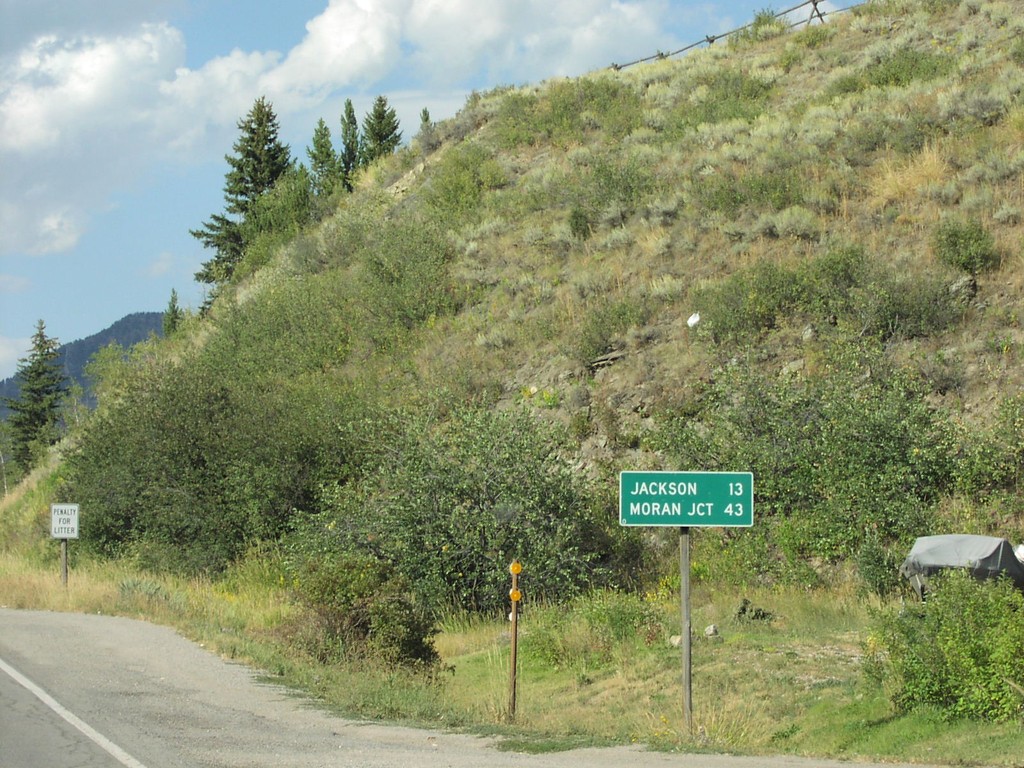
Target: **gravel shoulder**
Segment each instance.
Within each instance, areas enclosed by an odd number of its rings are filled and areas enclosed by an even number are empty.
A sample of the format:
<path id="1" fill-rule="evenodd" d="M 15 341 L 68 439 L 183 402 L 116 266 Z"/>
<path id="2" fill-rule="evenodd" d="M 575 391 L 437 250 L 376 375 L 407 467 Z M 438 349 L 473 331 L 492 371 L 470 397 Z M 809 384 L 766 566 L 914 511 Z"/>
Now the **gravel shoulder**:
<path id="1" fill-rule="evenodd" d="M 651 753 L 635 747 L 588 749 L 541 755 L 526 755 L 498 751 L 490 738 L 347 720 L 324 712 L 286 688 L 262 682 L 250 668 L 225 661 L 168 628 L 119 617 L 0 609 L 0 659 L 46 692 L 61 705 L 148 768 L 312 768 L 321 766 L 363 768 L 581 768 L 662 768 L 848 768 L 852 763 L 788 757 L 747 757 Z M 12 680 L 6 679 L 0 693 L 11 688 Z"/>

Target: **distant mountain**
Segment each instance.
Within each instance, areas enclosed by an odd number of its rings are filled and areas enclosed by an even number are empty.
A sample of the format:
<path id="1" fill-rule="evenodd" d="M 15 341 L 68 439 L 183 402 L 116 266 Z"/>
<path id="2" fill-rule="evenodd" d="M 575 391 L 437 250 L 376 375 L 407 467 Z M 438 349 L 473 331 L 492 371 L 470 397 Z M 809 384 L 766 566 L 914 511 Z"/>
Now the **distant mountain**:
<path id="1" fill-rule="evenodd" d="M 92 355 L 104 347 L 116 343 L 126 348 L 147 339 L 152 335 L 162 336 L 163 312 L 140 312 L 128 315 L 101 331 L 86 338 L 64 344 L 59 347 L 60 362 L 68 379 L 82 385 L 90 402 L 89 389 L 84 370 Z M 16 377 L 11 377 L 0 381 L 0 418 L 6 418 L 8 410 L 4 405 L 4 398 L 17 398 L 19 389 Z"/>

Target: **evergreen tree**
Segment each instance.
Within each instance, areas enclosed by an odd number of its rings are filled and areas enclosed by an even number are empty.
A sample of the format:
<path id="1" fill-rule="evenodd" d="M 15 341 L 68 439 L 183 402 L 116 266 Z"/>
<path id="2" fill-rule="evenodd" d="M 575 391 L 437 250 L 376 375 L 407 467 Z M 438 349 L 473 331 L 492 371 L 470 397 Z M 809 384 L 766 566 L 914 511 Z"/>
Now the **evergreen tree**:
<path id="1" fill-rule="evenodd" d="M 163 315 L 162 322 L 162 328 L 164 337 L 170 337 L 178 328 L 183 318 L 183 312 L 178 303 L 178 298 L 176 290 L 172 289 L 169 303 Z"/>
<path id="2" fill-rule="evenodd" d="M 375 100 L 371 109 L 364 118 L 363 124 L 361 148 L 364 165 L 368 165 L 379 158 L 393 153 L 401 143 L 402 135 L 399 129 L 399 123 L 395 109 L 389 106 L 386 97 L 378 96 Z"/>
<path id="3" fill-rule="evenodd" d="M 439 143 L 436 130 L 431 118 L 428 108 L 424 107 L 421 111 L 420 116 L 420 126 L 418 136 L 420 147 L 423 152 L 428 153 L 432 152 L 437 148 Z"/>
<path id="4" fill-rule="evenodd" d="M 218 285 L 229 280 L 244 253 L 246 241 L 241 225 L 257 200 L 273 187 L 278 178 L 293 165 L 289 147 L 280 141 L 278 121 L 270 103 L 263 97 L 259 97 L 246 117 L 236 124 L 241 134 L 233 146 L 235 154 L 224 156 L 230 167 L 226 177 L 224 192 L 226 206 L 224 214 L 215 214 L 197 230 L 191 230 L 191 234 L 202 242 L 203 246 L 215 250 L 216 254 L 195 276 L 198 281 Z"/>
<path id="5" fill-rule="evenodd" d="M 57 427 L 61 401 L 67 382 L 58 360 L 59 341 L 46 336 L 44 322 L 39 319 L 32 340 L 32 348 L 28 357 L 20 360 L 16 375 L 19 385 L 19 394 L 17 398 L 5 398 L 10 413 L 8 420 L 14 461 L 25 473 L 29 470 L 42 449 L 56 442 L 59 436 Z"/>
<path id="6" fill-rule="evenodd" d="M 352 184 L 353 176 L 360 163 L 360 143 L 359 126 L 351 99 L 346 99 L 341 124 L 341 130 L 342 148 L 340 158 L 342 181 L 347 191 L 351 192 L 353 188 Z"/>
<path id="7" fill-rule="evenodd" d="M 3 494 L 5 498 L 9 491 L 8 476 L 8 471 L 7 466 L 11 451 L 10 427 L 8 421 L 0 421 L 0 478 L 2 478 Z"/>
<path id="8" fill-rule="evenodd" d="M 328 197 L 334 190 L 341 174 L 341 162 L 339 156 L 334 151 L 330 129 L 324 120 L 320 117 L 313 135 L 312 147 L 307 149 L 307 153 L 310 163 L 310 172 L 313 192 L 316 197 L 323 198 Z"/>

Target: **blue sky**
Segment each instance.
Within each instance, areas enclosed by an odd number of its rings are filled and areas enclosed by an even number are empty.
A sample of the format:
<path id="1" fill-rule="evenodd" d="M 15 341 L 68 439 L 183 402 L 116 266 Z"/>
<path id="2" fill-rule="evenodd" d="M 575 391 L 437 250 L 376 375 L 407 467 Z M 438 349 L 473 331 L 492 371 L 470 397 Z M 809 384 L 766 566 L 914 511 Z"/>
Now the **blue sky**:
<path id="1" fill-rule="evenodd" d="M 204 291 L 192 276 L 210 256 L 187 231 L 223 209 L 224 158 L 237 136 L 236 124 L 261 94 L 272 102 L 293 155 L 303 160 L 317 120 L 323 116 L 336 137 L 344 100 L 351 97 L 360 120 L 380 93 L 396 108 L 406 138 L 416 133 L 424 106 L 436 121 L 455 115 L 472 91 L 539 82 L 555 76 L 573 76 L 682 46 L 745 24 L 768 5 L 764 1 L 702 2 L 681 0 L 167 0 L 0 0 L 0 378 L 9 377 L 27 354 L 36 323 L 43 319 L 49 335 L 65 343 L 89 336 L 131 312 L 165 310 L 173 288 L 185 308 L 201 305 Z"/>

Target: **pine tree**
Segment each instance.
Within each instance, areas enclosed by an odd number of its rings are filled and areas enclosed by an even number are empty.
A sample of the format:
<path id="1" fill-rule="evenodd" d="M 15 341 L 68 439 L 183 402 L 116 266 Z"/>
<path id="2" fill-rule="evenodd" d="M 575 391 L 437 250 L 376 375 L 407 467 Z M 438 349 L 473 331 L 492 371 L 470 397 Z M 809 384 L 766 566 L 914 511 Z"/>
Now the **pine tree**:
<path id="1" fill-rule="evenodd" d="M 361 148 L 363 165 L 367 165 L 379 158 L 393 153 L 401 143 L 402 135 L 399 129 L 399 123 L 395 109 L 389 106 L 385 96 L 377 96 L 371 109 L 364 118 L 363 124 Z"/>
<path id="2" fill-rule="evenodd" d="M 433 152 L 438 147 L 439 143 L 436 130 L 430 115 L 428 108 L 424 107 L 421 111 L 420 116 L 420 128 L 417 136 L 421 150 L 425 153 Z"/>
<path id="3" fill-rule="evenodd" d="M 183 318 L 183 312 L 178 303 L 178 298 L 176 290 L 172 289 L 169 302 L 162 319 L 162 328 L 164 337 L 170 337 L 176 332 Z"/>
<path id="4" fill-rule="evenodd" d="M 215 214 L 199 229 L 190 231 L 205 247 L 214 249 L 216 254 L 195 276 L 198 281 L 218 285 L 230 280 L 235 268 L 244 254 L 246 243 L 241 226 L 255 202 L 272 188 L 277 179 L 293 165 L 289 147 L 280 141 L 278 121 L 270 103 L 263 97 L 259 97 L 246 117 L 236 124 L 242 134 L 233 146 L 235 154 L 224 156 L 230 167 L 226 177 L 224 192 L 226 206 L 224 214 Z"/>
<path id="5" fill-rule="evenodd" d="M 8 420 L 12 445 L 12 455 L 16 464 L 26 472 L 32 467 L 42 448 L 53 444 L 59 439 L 58 422 L 61 401 L 68 382 L 58 362 L 59 343 L 46 335 L 44 322 L 39 319 L 32 340 L 32 348 L 28 357 L 20 360 L 16 375 L 19 385 L 19 394 L 17 398 L 5 398 L 10 413 Z"/>
<path id="6" fill-rule="evenodd" d="M 353 188 L 353 176 L 360 164 L 360 143 L 359 126 L 351 99 L 346 99 L 341 124 L 341 130 L 342 148 L 340 158 L 342 181 L 347 191 L 351 192 Z"/>
<path id="7" fill-rule="evenodd" d="M 321 198 L 328 197 L 336 187 L 341 173 L 341 162 L 339 156 L 334 151 L 330 129 L 324 120 L 320 118 L 314 131 L 311 148 L 307 148 L 307 153 L 310 163 L 310 171 L 314 196 Z"/>
<path id="8" fill-rule="evenodd" d="M 2 478 L 3 492 L 3 497 L 7 495 L 9 491 L 8 476 L 8 471 L 7 467 L 10 454 L 10 446 L 11 442 L 10 435 L 10 428 L 8 420 L 0 421 L 0 478 Z"/>

